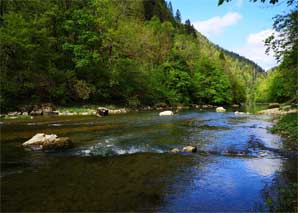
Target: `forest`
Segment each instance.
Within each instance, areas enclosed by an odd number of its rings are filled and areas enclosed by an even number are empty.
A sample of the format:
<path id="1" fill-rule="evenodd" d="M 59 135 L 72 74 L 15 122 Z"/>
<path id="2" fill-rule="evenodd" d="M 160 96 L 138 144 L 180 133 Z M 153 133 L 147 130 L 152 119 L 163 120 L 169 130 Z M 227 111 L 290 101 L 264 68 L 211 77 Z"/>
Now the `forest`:
<path id="1" fill-rule="evenodd" d="M 164 104 L 174 106 L 180 104 L 205 104 L 224 105 L 248 102 L 289 101 L 297 98 L 297 14 L 295 10 L 287 16 L 276 17 L 274 27 L 285 36 L 282 41 L 272 37 L 267 39 L 268 46 L 274 47 L 281 64 L 267 73 L 259 66 L 250 60 L 222 48 L 212 43 L 195 29 L 189 19 L 183 23 L 180 11 L 173 11 L 172 3 L 161 0 L 132 0 L 128 1 L 90 0 L 81 1 L 67 0 L 6 0 L 1 0 L 1 26 L 0 30 L 1 48 L 1 95 L 0 99 L 1 111 L 8 111 L 24 105 L 50 102 L 62 106 L 90 103 L 94 104 L 105 103 L 134 107 Z M 295 7 L 293 0 L 290 5 Z M 284 41 L 288 38 L 292 41 Z M 277 49 L 283 47 L 283 51 Z"/>

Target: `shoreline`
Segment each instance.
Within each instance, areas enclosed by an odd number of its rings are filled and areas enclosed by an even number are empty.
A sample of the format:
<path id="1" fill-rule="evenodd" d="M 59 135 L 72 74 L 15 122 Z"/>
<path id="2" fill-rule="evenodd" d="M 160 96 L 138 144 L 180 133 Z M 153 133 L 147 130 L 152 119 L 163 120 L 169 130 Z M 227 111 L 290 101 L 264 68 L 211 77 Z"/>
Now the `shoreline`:
<path id="1" fill-rule="evenodd" d="M 189 105 L 184 105 L 170 106 L 164 105 L 158 106 L 160 105 L 154 106 L 142 106 L 137 108 L 133 108 L 113 105 L 99 106 L 92 105 L 88 106 L 83 106 L 65 107 L 61 106 L 53 107 L 49 110 L 48 108 L 42 110 L 42 108 L 30 111 L 23 110 L 19 110 L 12 112 L 5 113 L 0 115 L 0 120 L 19 119 L 33 119 L 34 117 L 57 116 L 96 116 L 99 109 L 104 109 L 108 110 L 108 115 L 125 114 L 131 112 L 159 111 L 170 110 L 177 112 L 180 110 L 194 109 L 199 110 L 203 110 L 214 109 L 219 106 L 208 104 L 204 104 L 200 105 L 194 104 Z M 237 109 L 243 106 L 241 105 L 237 105 L 224 105 L 224 107 Z"/>
<path id="2" fill-rule="evenodd" d="M 3 114 L 0 115 L 0 120 L 14 120 L 33 119 L 37 117 L 58 116 L 97 116 L 101 117 L 98 113 L 98 109 L 103 109 L 108 110 L 108 115 L 125 114 L 131 112 L 161 111 L 170 110 L 177 112 L 181 110 L 186 110 L 190 109 L 199 110 L 208 110 L 215 109 L 220 106 L 224 106 L 224 108 L 231 109 L 237 114 L 243 114 L 247 112 L 238 111 L 246 105 L 242 104 L 222 105 L 201 104 L 179 105 L 173 106 L 169 106 L 165 104 L 158 104 L 155 106 L 142 106 L 135 108 L 127 107 L 112 105 L 105 105 L 101 106 L 93 105 L 86 105 L 69 107 L 61 106 L 57 106 L 57 107 L 52 104 L 45 104 L 43 105 L 37 105 L 40 107 L 38 108 L 34 106 L 34 110 L 30 111 L 24 110 L 25 107 L 20 110 Z M 298 112 L 297 107 L 292 107 L 288 105 L 273 108 L 269 108 L 270 104 L 257 103 L 255 104 L 267 106 L 268 109 L 258 110 L 252 114 L 280 116 L 285 115 L 290 113 L 294 113 Z"/>

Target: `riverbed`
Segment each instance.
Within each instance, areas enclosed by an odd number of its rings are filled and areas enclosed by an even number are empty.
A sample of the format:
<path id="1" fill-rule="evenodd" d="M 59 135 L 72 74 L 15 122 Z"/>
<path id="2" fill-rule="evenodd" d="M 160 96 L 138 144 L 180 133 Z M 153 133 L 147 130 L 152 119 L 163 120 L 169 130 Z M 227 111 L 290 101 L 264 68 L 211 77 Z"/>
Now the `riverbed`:
<path id="1" fill-rule="evenodd" d="M 186 211 L 192 212 L 205 211 L 270 211 L 274 202 L 277 209 L 284 204 L 279 192 L 279 188 L 285 188 L 297 180 L 297 158 L 285 155 L 275 150 L 283 150 L 282 140 L 280 136 L 272 134 L 267 130 L 273 125 L 271 116 L 265 115 L 236 115 L 232 112 L 220 113 L 208 111 L 189 110 L 179 112 L 173 116 L 161 117 L 155 111 L 123 114 L 99 118 L 94 116 L 80 116 L 42 117 L 31 120 L 9 121 L 1 124 L 1 205 L 2 211 L 129 211 L 169 212 Z M 24 149 L 21 144 L 37 133 L 51 133 L 72 138 L 75 147 L 66 151 L 33 152 Z M 188 145 L 195 145 L 198 149 L 198 153 L 182 153 L 174 154 L 168 151 L 174 148 L 182 148 Z"/>

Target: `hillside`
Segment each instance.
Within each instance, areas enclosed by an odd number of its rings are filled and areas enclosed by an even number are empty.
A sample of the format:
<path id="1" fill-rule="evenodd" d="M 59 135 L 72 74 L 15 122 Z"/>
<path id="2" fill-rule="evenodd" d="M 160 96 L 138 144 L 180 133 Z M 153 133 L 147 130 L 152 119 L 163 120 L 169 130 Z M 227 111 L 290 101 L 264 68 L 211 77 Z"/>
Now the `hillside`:
<path id="1" fill-rule="evenodd" d="M 173 13 L 171 5 L 162 0 L 126 1 L 89 0 L 83 1 L 61 0 L 45 1 L 41 0 L 27 1 L 14 0 L 4 1 L 1 7 L 2 14 L 1 21 L 1 75 L 1 110 L 5 111 L 13 109 L 19 106 L 44 102 L 50 102 L 60 105 L 66 105 L 90 103 L 108 103 L 126 105 L 133 107 L 163 103 L 169 105 L 198 103 L 227 104 L 244 102 L 248 100 L 254 100 L 255 88 L 257 78 L 263 71 L 259 66 L 247 59 L 213 44 L 193 28 L 189 20 L 182 24 L 180 11 Z"/>

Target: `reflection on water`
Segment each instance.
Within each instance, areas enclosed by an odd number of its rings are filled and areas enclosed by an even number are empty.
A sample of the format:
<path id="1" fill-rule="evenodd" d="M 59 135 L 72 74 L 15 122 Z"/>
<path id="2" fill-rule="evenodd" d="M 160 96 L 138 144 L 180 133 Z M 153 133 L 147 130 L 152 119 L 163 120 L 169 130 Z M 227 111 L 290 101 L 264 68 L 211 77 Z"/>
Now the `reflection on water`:
<path id="1" fill-rule="evenodd" d="M 275 172 L 281 171 L 281 166 L 282 160 L 280 159 L 275 159 L 261 158 L 257 158 L 259 159 L 254 159 L 247 161 L 246 162 L 246 166 L 247 166 L 249 170 L 256 172 L 258 175 L 266 177 L 266 176 L 270 176 L 269 177 L 275 174 Z"/>
<path id="2" fill-rule="evenodd" d="M 237 115 L 231 112 L 226 113 L 183 111 L 172 117 L 159 117 L 157 112 L 134 113 L 100 118 L 90 116 L 43 118 L 27 121 L 11 121 L 1 125 L 1 207 L 3 211 L 167 211 L 249 211 L 260 210 L 267 211 L 272 209 L 267 199 L 278 199 L 269 192 L 274 191 L 277 180 L 285 186 L 297 179 L 297 167 L 293 166 L 294 162 L 273 150 L 282 149 L 281 138 L 266 131 L 272 124 L 269 116 Z M 51 133 L 70 137 L 76 144 L 75 148 L 62 152 L 30 152 L 23 149 L 20 144 L 38 132 Z M 168 151 L 173 148 L 181 148 L 189 144 L 196 145 L 200 151 L 195 154 L 173 154 Z"/>

